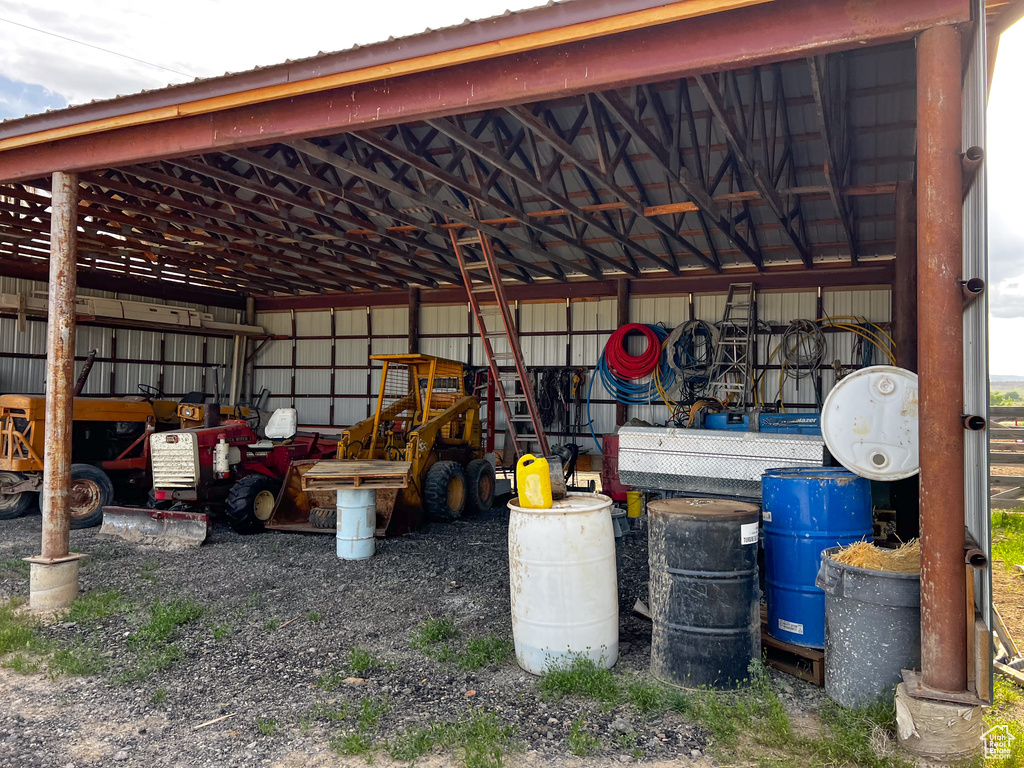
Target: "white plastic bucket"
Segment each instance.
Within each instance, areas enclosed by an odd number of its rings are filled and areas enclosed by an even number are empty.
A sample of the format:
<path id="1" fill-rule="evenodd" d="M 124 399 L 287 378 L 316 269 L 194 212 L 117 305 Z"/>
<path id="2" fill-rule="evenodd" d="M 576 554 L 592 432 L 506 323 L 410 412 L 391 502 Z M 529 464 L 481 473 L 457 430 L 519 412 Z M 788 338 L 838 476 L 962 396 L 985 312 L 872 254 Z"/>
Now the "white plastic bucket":
<path id="1" fill-rule="evenodd" d="M 509 502 L 509 558 L 513 636 L 517 662 L 527 672 L 538 675 L 550 668 L 568 664 L 575 656 L 586 656 L 603 668 L 611 668 L 617 661 L 619 631 L 615 540 L 611 514 L 611 498 L 598 494 L 569 494 L 567 498 L 555 501 L 551 509 L 527 509 L 518 506 L 518 497 Z"/>
<path id="2" fill-rule="evenodd" d="M 376 509 L 375 501 L 376 491 L 372 489 L 344 489 L 337 491 L 337 556 L 342 559 L 351 560 L 361 560 L 373 557 L 375 550 Z"/>

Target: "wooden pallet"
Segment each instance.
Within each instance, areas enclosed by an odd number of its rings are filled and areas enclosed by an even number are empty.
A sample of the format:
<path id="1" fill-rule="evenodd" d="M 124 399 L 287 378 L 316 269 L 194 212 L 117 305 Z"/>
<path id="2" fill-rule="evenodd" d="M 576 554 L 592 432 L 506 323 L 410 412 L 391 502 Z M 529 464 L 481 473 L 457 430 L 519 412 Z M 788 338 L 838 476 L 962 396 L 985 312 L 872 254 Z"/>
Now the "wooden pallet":
<path id="1" fill-rule="evenodd" d="M 369 489 L 388 488 L 400 489 L 408 486 L 411 463 L 402 461 L 370 460 L 321 460 L 302 476 L 302 490 L 337 490 L 355 488 Z"/>
<path id="2" fill-rule="evenodd" d="M 773 668 L 822 687 L 824 686 L 824 650 L 809 648 L 785 642 L 772 637 L 768 634 L 766 611 L 762 607 L 761 616 L 761 643 L 766 662 Z"/>

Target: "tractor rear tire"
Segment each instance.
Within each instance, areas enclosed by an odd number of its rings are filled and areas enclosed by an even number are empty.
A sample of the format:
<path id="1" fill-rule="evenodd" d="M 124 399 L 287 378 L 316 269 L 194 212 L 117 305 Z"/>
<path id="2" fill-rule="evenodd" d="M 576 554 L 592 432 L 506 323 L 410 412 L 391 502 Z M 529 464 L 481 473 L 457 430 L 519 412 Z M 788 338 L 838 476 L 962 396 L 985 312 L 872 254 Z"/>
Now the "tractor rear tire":
<path id="1" fill-rule="evenodd" d="M 315 507 L 310 510 L 309 517 L 309 522 L 312 527 L 323 529 L 332 529 L 336 528 L 337 516 L 337 507 Z"/>
<path id="2" fill-rule="evenodd" d="M 27 513 L 38 496 L 38 492 L 32 491 L 22 491 L 21 493 L 0 495 L 0 520 L 4 520 L 17 518 Z M 2 471 L 0 475 L 0 487 L 12 485 L 23 482 L 28 477 L 20 472 Z"/>
<path id="3" fill-rule="evenodd" d="M 437 522 L 452 522 L 460 517 L 466 505 L 466 482 L 460 465 L 453 461 L 440 461 L 431 466 L 426 475 L 423 494 L 425 508 L 429 520 Z"/>
<path id="4" fill-rule="evenodd" d="M 229 491 L 226 501 L 225 514 L 232 529 L 241 534 L 251 534 L 263 531 L 265 523 L 271 516 L 281 483 L 263 475 L 253 474 L 240 479 Z"/>
<path id="5" fill-rule="evenodd" d="M 485 459 L 478 459 L 469 462 L 464 470 L 467 496 L 466 509 L 471 514 L 487 513 L 492 508 L 495 496 L 495 472 L 489 461 Z"/>
<path id="6" fill-rule="evenodd" d="M 113 504 L 114 490 L 112 482 L 102 469 L 88 464 L 72 464 L 69 493 L 70 529 L 80 529 L 98 526 L 102 523 L 103 507 Z"/>

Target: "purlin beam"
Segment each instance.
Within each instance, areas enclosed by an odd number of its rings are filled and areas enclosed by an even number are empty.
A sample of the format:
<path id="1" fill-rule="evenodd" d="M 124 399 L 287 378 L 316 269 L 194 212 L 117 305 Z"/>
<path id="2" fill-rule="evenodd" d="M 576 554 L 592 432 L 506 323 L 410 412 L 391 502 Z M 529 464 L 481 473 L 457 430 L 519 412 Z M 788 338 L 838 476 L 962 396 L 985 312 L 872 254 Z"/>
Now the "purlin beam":
<path id="1" fill-rule="evenodd" d="M 455 220 L 464 225 L 484 232 L 492 238 L 503 241 L 535 256 L 542 259 L 561 259 L 552 254 L 538 253 L 525 241 L 491 225 L 486 224 L 470 215 L 451 206 L 440 203 L 416 191 L 395 183 L 383 175 L 370 170 L 351 160 L 344 158 L 325 148 L 306 141 L 300 141 L 290 145 L 294 150 L 310 156 L 319 161 L 335 167 L 342 172 L 357 176 L 373 184 L 408 198 L 417 204 Z M 548 271 L 541 265 L 524 262 L 534 269 L 557 279 L 557 275 Z M 567 262 L 568 266 L 577 270 L 577 265 Z M 601 274 L 590 275 L 600 280 Z"/>
<path id="2" fill-rule="evenodd" d="M 549 145 L 555 153 L 563 157 L 596 182 L 600 183 L 624 205 L 626 209 L 643 219 L 647 206 L 641 201 L 636 200 L 616 182 L 613 175 L 590 162 L 569 142 L 531 110 L 523 105 L 507 108 L 508 112 Z M 706 266 L 716 271 L 721 267 L 693 244 L 681 237 L 673 229 L 657 219 L 651 219 L 651 224 L 657 232 L 675 242 L 695 256 Z M 583 110 L 590 109 L 584 105 Z"/>
<path id="3" fill-rule="evenodd" d="M 822 138 L 825 148 L 826 162 L 823 171 L 833 207 L 840 221 L 849 248 L 851 262 L 856 265 L 858 258 L 856 239 L 856 231 L 847 202 L 840 193 L 847 168 L 847 155 L 845 151 L 841 154 L 835 121 L 845 118 L 844 106 L 836 106 L 835 92 L 831 85 L 831 64 L 839 54 L 831 56 L 815 56 L 807 59 L 813 95 Z"/>
<path id="4" fill-rule="evenodd" d="M 478 187 L 474 186 L 451 173 L 447 173 L 427 160 L 416 156 L 392 144 L 378 134 L 370 132 L 360 132 L 357 137 L 371 145 L 393 153 L 399 159 L 436 179 L 453 190 L 496 210 L 507 218 L 512 219 L 532 230 L 560 240 L 564 240 L 577 247 L 585 254 L 590 255 L 597 253 L 580 239 L 576 239 L 530 217 L 525 211 L 517 210 L 515 206 L 496 200 Z M 539 244 L 543 250 L 539 252 L 552 261 L 570 269 L 577 270 L 579 266 L 570 261 L 549 252 L 543 245 Z M 600 271 L 593 276 L 600 280 Z M 538 244 L 531 244 L 535 249 Z"/>
<path id="5" fill-rule="evenodd" d="M 789 212 L 784 207 L 770 174 L 766 168 L 748 155 L 746 151 L 746 135 L 729 113 L 723 95 L 711 76 L 699 75 L 696 80 L 730 146 L 734 160 L 750 179 L 807 268 L 813 267 L 813 258 L 809 250 L 798 234 L 791 229 Z M 738 113 L 743 104 L 738 103 L 736 107 Z"/>
<path id="6" fill-rule="evenodd" d="M 640 120 L 634 119 L 627 104 L 613 91 L 596 94 L 606 108 L 619 120 L 631 135 L 667 173 L 672 182 L 678 184 L 698 210 L 709 217 L 716 227 L 759 269 L 763 266 L 760 257 L 736 231 L 735 226 L 723 216 L 705 183 L 689 171 L 682 163 L 678 163 L 678 169 L 673 169 L 673 161 L 665 148 Z M 698 146 L 694 148 L 695 153 L 701 151 Z"/>
<path id="7" fill-rule="evenodd" d="M 311 246 L 333 251 L 337 249 L 337 255 L 346 256 L 364 260 L 373 260 L 373 255 L 337 245 L 336 240 L 343 240 L 347 246 L 370 247 L 391 257 L 402 260 L 410 259 L 413 254 L 360 237 L 352 236 L 344 230 L 339 231 L 314 221 L 295 216 L 290 209 L 277 208 L 204 187 L 169 174 L 133 167 L 119 169 L 120 173 L 130 175 L 177 191 L 184 197 L 185 193 L 201 198 L 209 204 L 209 200 L 229 208 L 246 212 L 247 216 L 243 218 L 237 213 L 232 213 L 228 216 L 211 212 L 206 215 L 226 221 L 230 220 L 245 229 L 271 231 L 276 231 L 279 236 L 299 240 Z M 434 281 L 427 272 L 414 266 L 399 262 L 393 262 L 391 258 L 379 257 L 382 262 L 397 269 L 411 272 L 423 280 Z M 282 223 L 298 230 L 305 230 L 307 234 L 274 227 L 266 221 Z"/>
<path id="8" fill-rule="evenodd" d="M 460 144 L 492 166 L 551 201 L 555 205 L 565 210 L 577 219 L 588 226 L 601 231 L 618 241 L 620 245 L 633 249 L 636 253 L 650 260 L 673 273 L 678 273 L 678 267 L 647 249 L 639 246 L 619 231 L 587 213 L 568 199 L 537 179 L 532 177 L 528 171 L 521 169 L 492 151 L 485 145 L 468 134 L 446 119 L 427 120 L 427 123 Z M 623 269 L 628 273 L 633 272 L 616 260 L 604 253 L 596 252 L 593 256 L 609 263 L 619 269 Z M 634 277 L 640 272 L 636 271 Z"/>

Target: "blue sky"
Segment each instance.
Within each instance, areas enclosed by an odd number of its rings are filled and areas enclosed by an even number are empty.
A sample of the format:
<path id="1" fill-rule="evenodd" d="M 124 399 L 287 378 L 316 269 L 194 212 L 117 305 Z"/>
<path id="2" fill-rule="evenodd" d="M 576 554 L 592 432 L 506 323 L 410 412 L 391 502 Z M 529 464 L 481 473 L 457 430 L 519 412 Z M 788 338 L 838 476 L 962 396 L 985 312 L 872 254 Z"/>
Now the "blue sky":
<path id="1" fill-rule="evenodd" d="M 239 14 L 235 0 L 177 0 L 173 3 L 138 2 L 126 3 L 121 0 L 0 0 L 0 119 L 12 117 L 185 81 L 194 76 L 205 77 L 330 51 L 462 22 L 466 18 L 482 18 L 539 4 L 536 0 L 447 0 L 443 3 L 426 3 L 419 0 L 381 0 L 371 3 L 290 0 L 287 13 L 275 15 L 271 24 L 265 14 Z M 989 189 L 990 267 L 989 281 L 991 373 L 1024 375 L 1024 234 L 1020 225 L 1022 201 L 1019 180 L 1024 177 L 1024 142 L 1019 141 L 1024 119 L 1024 101 L 1019 97 L 1024 67 L 1024 26 L 1022 22 L 1003 35 L 989 102 L 989 134 L 986 149 Z M 151 66 L 25 29 L 10 22 L 43 29 L 167 68 Z"/>
<path id="2" fill-rule="evenodd" d="M 66 99 L 62 96 L 47 90 L 42 85 L 16 81 L 0 73 L 0 120 L 61 108 L 67 105 Z"/>

